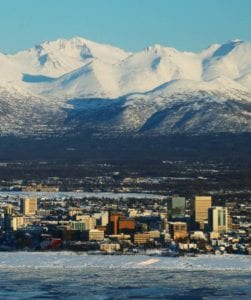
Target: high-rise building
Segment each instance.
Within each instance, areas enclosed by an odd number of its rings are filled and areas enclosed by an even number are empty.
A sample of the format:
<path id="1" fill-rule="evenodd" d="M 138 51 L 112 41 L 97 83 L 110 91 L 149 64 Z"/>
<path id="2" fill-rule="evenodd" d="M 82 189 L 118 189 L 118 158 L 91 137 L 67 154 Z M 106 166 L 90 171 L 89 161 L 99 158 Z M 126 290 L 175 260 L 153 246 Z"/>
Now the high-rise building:
<path id="1" fill-rule="evenodd" d="M 213 232 L 224 232 L 228 231 L 228 209 L 224 207 L 221 207 L 217 206 L 215 207 L 209 208 L 208 213 L 208 220 L 209 230 Z"/>
<path id="2" fill-rule="evenodd" d="M 175 196 L 168 200 L 168 212 L 169 220 L 180 219 L 185 217 L 186 213 L 186 201 L 185 197 L 184 197 Z"/>
<path id="3" fill-rule="evenodd" d="M 23 198 L 25 199 L 21 199 L 21 211 L 23 215 L 35 215 L 37 210 L 37 198 Z"/>
<path id="4" fill-rule="evenodd" d="M 206 224 L 208 220 L 208 209 L 212 207 L 212 197 L 210 196 L 197 196 L 195 197 L 194 206 L 195 218 L 195 222 L 199 225 L 200 229 L 204 229 L 205 222 Z"/>

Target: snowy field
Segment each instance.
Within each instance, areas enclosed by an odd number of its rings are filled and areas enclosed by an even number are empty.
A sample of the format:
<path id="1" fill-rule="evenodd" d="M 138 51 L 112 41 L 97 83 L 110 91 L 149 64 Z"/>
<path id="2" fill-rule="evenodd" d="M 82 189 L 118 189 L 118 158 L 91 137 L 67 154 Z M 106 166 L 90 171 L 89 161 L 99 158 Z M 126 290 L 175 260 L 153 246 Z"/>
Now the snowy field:
<path id="1" fill-rule="evenodd" d="M 34 196 L 39 198 L 52 199 L 57 199 L 61 200 L 69 198 L 81 199 L 82 198 L 90 198 L 94 197 L 100 199 L 104 198 L 117 199 L 126 199 L 130 198 L 143 199 L 161 199 L 165 198 L 165 196 L 143 193 L 123 193 L 101 192 L 48 192 L 13 192 L 7 191 L 9 192 L 0 192 L 0 197 L 14 197 L 12 198 L 21 197 L 32 197 Z"/>
<path id="2" fill-rule="evenodd" d="M 71 252 L 0 252 L 0 270 L 16 268 L 31 268 L 78 269 L 92 268 L 119 269 L 140 269 L 145 268 L 158 269 L 181 270 L 234 270 L 251 271 L 251 256 L 229 255 L 220 256 L 208 255 L 202 255 L 198 257 L 180 257 L 176 258 L 140 255 L 132 255 L 128 256 L 124 255 L 90 255 Z"/>

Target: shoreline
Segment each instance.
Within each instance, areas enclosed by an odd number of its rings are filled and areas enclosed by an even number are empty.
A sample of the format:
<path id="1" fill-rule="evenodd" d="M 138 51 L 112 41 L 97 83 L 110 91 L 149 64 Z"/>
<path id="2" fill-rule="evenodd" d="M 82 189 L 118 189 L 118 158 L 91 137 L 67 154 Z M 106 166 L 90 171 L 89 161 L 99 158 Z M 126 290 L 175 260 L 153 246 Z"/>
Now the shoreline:
<path id="1" fill-rule="evenodd" d="M 108 269 L 150 269 L 186 271 L 242 271 L 251 272 L 251 257 L 244 255 L 235 255 L 227 254 L 218 256 L 218 255 L 207 254 L 194 257 L 174 257 L 150 256 L 141 254 L 131 255 L 89 255 L 86 253 L 79 253 L 70 251 L 54 252 L 32 252 L 19 251 L 15 252 L 0 252 L 0 270 L 21 269 L 67 269 L 82 270 L 91 268 Z"/>

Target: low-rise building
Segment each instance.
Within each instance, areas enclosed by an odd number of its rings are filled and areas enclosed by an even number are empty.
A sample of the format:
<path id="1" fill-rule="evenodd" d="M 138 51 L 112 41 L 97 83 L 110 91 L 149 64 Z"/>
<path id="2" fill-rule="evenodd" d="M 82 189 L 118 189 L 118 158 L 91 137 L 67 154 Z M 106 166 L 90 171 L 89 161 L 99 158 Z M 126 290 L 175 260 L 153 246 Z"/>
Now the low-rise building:
<path id="1" fill-rule="evenodd" d="M 148 243 L 150 240 L 150 233 L 148 232 L 144 232 L 146 233 L 140 233 L 134 234 L 134 244 L 138 244 L 139 245 Z"/>
<path id="2" fill-rule="evenodd" d="M 120 249 L 120 244 L 116 243 L 104 243 L 106 244 L 101 244 L 100 246 L 100 250 L 103 251 L 110 253 L 112 252 L 119 251 Z"/>
<path id="3" fill-rule="evenodd" d="M 90 230 L 89 231 L 89 240 L 92 241 L 103 241 L 104 239 L 104 231 L 101 231 L 96 229 L 92 229 Z"/>

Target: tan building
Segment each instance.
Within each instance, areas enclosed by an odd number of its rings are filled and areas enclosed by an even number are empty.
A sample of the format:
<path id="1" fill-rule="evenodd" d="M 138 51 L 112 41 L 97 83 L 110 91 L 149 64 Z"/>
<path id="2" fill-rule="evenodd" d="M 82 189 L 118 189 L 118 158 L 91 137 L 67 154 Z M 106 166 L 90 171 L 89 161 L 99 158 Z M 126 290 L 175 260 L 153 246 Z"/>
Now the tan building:
<path id="1" fill-rule="evenodd" d="M 86 230 L 88 230 L 95 229 L 96 225 L 96 218 L 93 217 L 89 215 L 76 215 L 75 219 L 77 220 L 75 221 L 80 221 L 84 223 L 85 223 Z"/>
<path id="2" fill-rule="evenodd" d="M 68 215 L 71 217 L 73 217 L 77 215 L 82 215 L 83 214 L 83 210 L 80 208 L 70 208 L 68 211 Z"/>
<path id="3" fill-rule="evenodd" d="M 154 231 L 149 231 L 150 237 L 152 239 L 159 239 L 160 237 L 160 231 L 156 230 Z"/>
<path id="4" fill-rule="evenodd" d="M 103 241 L 104 239 L 104 231 L 102 231 L 95 229 L 91 229 L 89 232 L 89 240 L 92 241 L 90 240 L 95 241 Z"/>
<path id="5" fill-rule="evenodd" d="M 208 216 L 209 214 L 208 224 L 209 222 L 209 227 L 210 231 L 215 232 L 227 232 L 228 230 L 228 209 L 224 207 L 221 207 L 217 206 L 209 209 Z"/>
<path id="6" fill-rule="evenodd" d="M 10 204 L 4 207 L 4 214 L 11 215 L 13 214 L 14 210 L 13 211 L 13 206 Z"/>
<path id="7" fill-rule="evenodd" d="M 101 244 L 100 246 L 100 250 L 105 251 L 109 253 L 120 250 L 120 244 L 116 243 L 110 243 L 112 244 L 105 243 L 107 244 Z"/>
<path id="8" fill-rule="evenodd" d="M 134 234 L 134 243 L 137 244 L 145 244 L 149 242 L 150 240 L 150 233 L 148 232 L 144 232 L 146 233 L 142 233 Z"/>
<path id="9" fill-rule="evenodd" d="M 28 186 L 23 186 L 22 189 L 22 191 L 27 192 L 58 192 L 59 190 L 59 188 L 55 186 L 43 186 L 40 184 L 32 184 Z"/>
<path id="10" fill-rule="evenodd" d="M 4 223 L 4 228 L 7 230 L 11 230 L 15 231 L 20 228 L 23 227 L 25 227 L 24 220 L 23 216 L 19 215 L 15 215 L 5 214 Z"/>
<path id="11" fill-rule="evenodd" d="M 11 226 L 13 230 L 14 231 L 15 231 L 20 228 L 23 227 L 24 227 L 24 220 L 23 216 L 12 216 L 11 225 Z"/>
<path id="12" fill-rule="evenodd" d="M 21 211 L 23 215 L 35 215 L 37 210 L 37 198 L 23 198 L 25 199 L 21 199 Z"/>
<path id="13" fill-rule="evenodd" d="M 206 224 L 208 220 L 208 209 L 212 207 L 212 197 L 210 196 L 196 196 L 195 199 L 194 203 L 195 217 L 195 222 L 199 224 L 200 229 L 204 229 L 205 222 Z"/>
<path id="14" fill-rule="evenodd" d="M 86 230 L 86 224 L 84 222 L 78 221 L 70 221 L 69 223 L 72 229 L 72 230 L 81 231 L 81 232 Z"/>

